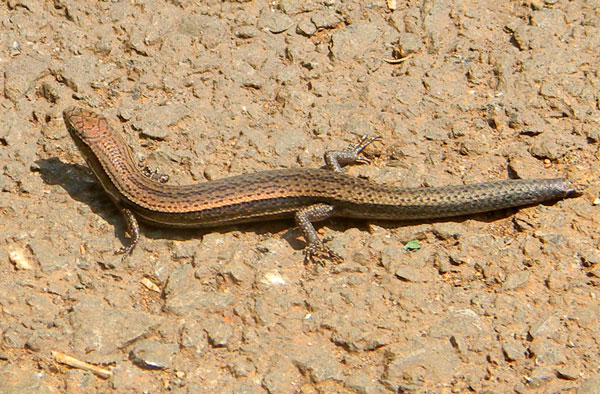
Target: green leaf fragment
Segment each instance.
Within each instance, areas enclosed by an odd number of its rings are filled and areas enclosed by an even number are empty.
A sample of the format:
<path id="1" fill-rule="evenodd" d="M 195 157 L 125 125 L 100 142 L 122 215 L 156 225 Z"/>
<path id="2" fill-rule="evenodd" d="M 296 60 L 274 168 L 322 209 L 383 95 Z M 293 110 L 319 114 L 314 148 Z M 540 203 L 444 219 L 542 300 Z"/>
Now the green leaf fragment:
<path id="1" fill-rule="evenodd" d="M 404 250 L 419 250 L 421 247 L 418 240 L 411 240 L 404 245 Z"/>

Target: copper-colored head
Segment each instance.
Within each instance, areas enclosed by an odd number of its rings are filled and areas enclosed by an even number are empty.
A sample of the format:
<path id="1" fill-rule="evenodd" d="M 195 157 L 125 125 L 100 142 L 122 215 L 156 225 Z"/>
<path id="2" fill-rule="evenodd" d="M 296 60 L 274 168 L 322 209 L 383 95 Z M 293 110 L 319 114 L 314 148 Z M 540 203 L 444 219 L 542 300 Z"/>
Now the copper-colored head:
<path id="1" fill-rule="evenodd" d="M 86 109 L 75 107 L 68 107 L 63 112 L 63 116 L 67 129 L 73 137 L 77 137 L 83 141 L 90 140 L 106 136 L 110 133 L 110 129 L 107 124 L 105 118 L 93 112 Z"/>

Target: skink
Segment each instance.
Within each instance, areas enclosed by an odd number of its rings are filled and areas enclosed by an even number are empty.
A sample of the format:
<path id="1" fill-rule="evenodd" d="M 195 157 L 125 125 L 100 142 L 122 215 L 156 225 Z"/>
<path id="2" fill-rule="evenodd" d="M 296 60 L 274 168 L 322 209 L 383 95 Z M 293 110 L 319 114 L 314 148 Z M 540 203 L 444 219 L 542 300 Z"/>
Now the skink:
<path id="1" fill-rule="evenodd" d="M 130 243 L 121 249 L 125 256 L 131 253 L 140 239 L 139 228 L 136 218 L 153 225 L 184 228 L 221 226 L 238 223 L 294 217 L 306 240 L 305 259 L 309 261 L 321 261 L 340 257 L 323 246 L 313 226 L 313 222 L 336 216 L 361 219 L 405 220 L 442 218 L 466 215 L 560 199 L 577 192 L 564 178 L 525 180 L 506 180 L 466 185 L 428 188 L 400 188 L 383 185 L 342 173 L 341 166 L 355 162 L 369 162 L 359 156 L 363 149 L 378 137 L 363 140 L 356 146 L 340 152 L 328 152 L 325 156 L 327 169 L 287 169 L 266 171 L 195 184 L 179 186 L 162 183 L 140 170 L 128 145 L 109 125 L 103 116 L 82 108 L 71 107 L 64 110 L 63 117 L 68 131 L 90 168 L 112 200 L 122 212 L 128 224 Z"/>

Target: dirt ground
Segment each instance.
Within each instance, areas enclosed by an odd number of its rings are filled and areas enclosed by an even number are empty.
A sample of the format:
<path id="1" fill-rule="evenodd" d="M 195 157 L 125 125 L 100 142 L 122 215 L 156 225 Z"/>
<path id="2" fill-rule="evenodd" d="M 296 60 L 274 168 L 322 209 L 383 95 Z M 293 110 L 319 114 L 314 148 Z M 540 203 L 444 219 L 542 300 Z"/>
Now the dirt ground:
<path id="1" fill-rule="evenodd" d="M 389 0 L 257 1 L 132 0 L 128 1 L 10 0 L 1 2 L 0 105 L 0 393 L 108 392 L 273 393 L 509 393 L 600 393 L 600 223 L 598 183 L 600 126 L 600 7 L 596 1 L 536 0 L 514 1 Z M 303 239 L 291 220 L 187 232 L 144 227 L 140 245 L 125 263 L 112 253 L 126 241 L 123 219 L 91 175 L 65 128 L 61 111 L 72 104 L 103 113 L 133 148 L 139 160 L 170 175 L 172 184 L 192 183 L 274 168 L 320 167 L 325 150 L 344 148 L 364 134 L 383 136 L 365 152 L 373 163 L 350 167 L 347 173 L 398 186 L 436 186 L 502 179 L 568 176 L 584 189 L 583 196 L 543 205 L 439 222 L 401 223 L 331 220 L 319 225 L 319 233 L 345 261 L 320 267 L 303 265 Z M 91 365 L 74 368 L 64 355 Z M 419 240 L 420 250 L 404 250 L 410 240 Z"/>

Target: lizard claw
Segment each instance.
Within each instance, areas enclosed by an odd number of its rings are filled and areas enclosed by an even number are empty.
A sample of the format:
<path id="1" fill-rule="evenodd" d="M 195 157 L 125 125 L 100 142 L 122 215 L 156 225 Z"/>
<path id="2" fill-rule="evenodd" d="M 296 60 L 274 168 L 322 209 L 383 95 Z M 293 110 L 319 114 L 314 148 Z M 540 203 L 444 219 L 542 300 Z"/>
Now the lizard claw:
<path id="1" fill-rule="evenodd" d="M 167 183 L 169 180 L 169 175 L 166 174 L 162 174 L 158 168 L 157 168 L 153 170 L 150 166 L 142 164 L 143 163 L 138 163 L 138 167 L 139 167 L 143 175 L 152 180 L 156 181 L 160 183 Z"/>
<path id="2" fill-rule="evenodd" d="M 313 244 L 305 248 L 304 253 L 304 264 L 315 263 L 324 266 L 328 261 L 331 262 L 339 263 L 343 261 L 342 257 L 328 248 L 321 244 Z"/>
<path id="3" fill-rule="evenodd" d="M 358 144 L 353 146 L 352 145 L 347 149 L 350 151 L 356 154 L 357 155 L 361 153 L 367 146 L 376 141 L 382 138 L 382 137 L 378 135 L 371 137 L 367 135 L 363 135 L 360 140 Z"/>

